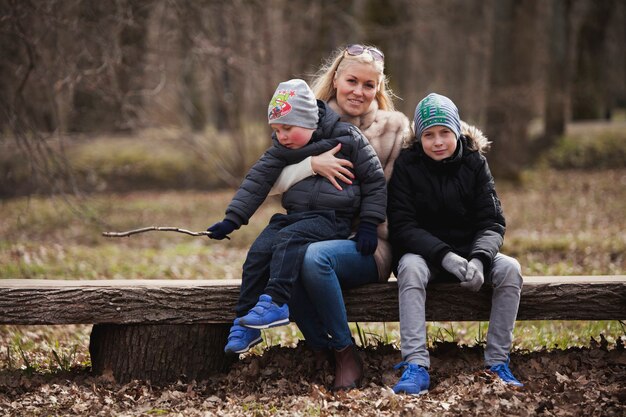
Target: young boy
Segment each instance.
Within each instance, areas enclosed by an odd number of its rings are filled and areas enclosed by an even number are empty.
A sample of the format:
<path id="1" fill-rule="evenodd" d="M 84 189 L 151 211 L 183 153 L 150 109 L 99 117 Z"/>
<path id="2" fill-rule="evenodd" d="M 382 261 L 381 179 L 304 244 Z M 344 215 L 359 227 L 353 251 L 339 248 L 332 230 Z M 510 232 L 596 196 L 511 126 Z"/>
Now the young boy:
<path id="1" fill-rule="evenodd" d="M 316 100 L 312 91 L 303 80 L 293 79 L 279 85 L 268 107 L 268 122 L 273 130 L 272 145 L 250 170 L 227 208 L 225 219 L 208 228 L 212 239 L 222 239 L 234 230 L 245 224 L 265 199 L 282 170 L 287 165 L 299 162 L 307 157 L 321 153 L 341 144 L 341 149 L 337 156 L 352 161 L 356 179 L 341 192 L 321 176 L 309 177 L 297 183 L 282 195 L 282 204 L 288 214 L 275 214 L 252 245 L 243 266 L 242 284 L 234 321 L 225 349 L 226 353 L 242 353 L 261 341 L 260 329 L 289 324 L 288 303 L 293 282 L 297 279 L 305 252 L 310 243 L 332 239 L 344 239 L 349 236 L 353 218 L 358 214 L 361 220 L 355 237 L 360 253 L 373 254 L 377 244 L 376 226 L 385 220 L 386 202 L 386 183 L 380 163 L 373 149 L 358 129 L 352 125 L 339 121 L 339 116 L 323 102 Z"/>
<path id="2" fill-rule="evenodd" d="M 408 149 L 404 149 L 396 161 L 389 185 L 388 220 L 398 279 L 402 362 L 397 366 L 406 368 L 400 380 L 393 388 L 396 393 L 421 394 L 428 390 L 430 381 L 428 373 L 429 362 L 425 316 L 426 287 L 430 280 L 450 279 L 462 282 L 460 286 L 477 292 L 486 280 L 493 288 L 491 312 L 485 354 L 486 367 L 508 385 L 523 386 L 510 372 L 508 365 L 514 327 L 521 294 L 522 280 L 520 265 L 516 260 L 500 253 L 505 230 L 505 219 L 494 186 L 494 181 L 483 153 L 489 143 L 478 129 L 461 124 L 457 108 L 451 100 L 438 94 L 430 94 L 417 105 L 414 118 L 415 135 Z"/>

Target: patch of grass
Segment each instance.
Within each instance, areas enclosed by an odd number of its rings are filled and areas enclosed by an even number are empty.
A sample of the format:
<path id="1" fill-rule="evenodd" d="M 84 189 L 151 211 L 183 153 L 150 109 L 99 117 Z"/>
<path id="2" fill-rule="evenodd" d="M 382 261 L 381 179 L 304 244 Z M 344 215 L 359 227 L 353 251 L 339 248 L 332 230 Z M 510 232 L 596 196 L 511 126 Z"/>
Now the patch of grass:
<path id="1" fill-rule="evenodd" d="M 36 373 L 51 373 L 59 371 L 68 371 L 77 367 L 90 367 L 90 362 L 88 349 L 91 326 L 83 325 L 29 326 L 15 326 L 1 325 L 0 330 L 0 346 L 7 346 L 6 356 L 0 354 L 0 369 L 20 369 L 28 374 Z"/>
<path id="2" fill-rule="evenodd" d="M 250 352 L 253 354 L 262 354 L 262 352 L 272 346 L 279 345 L 289 347 L 295 347 L 301 339 L 303 341 L 303 336 L 298 327 L 293 323 L 288 324 L 290 325 L 262 330 L 261 335 L 264 341 L 252 348 Z"/>
<path id="3" fill-rule="evenodd" d="M 513 345 L 515 349 L 533 351 L 545 349 L 572 347 L 587 347 L 591 345 L 592 339 L 599 340 L 601 334 L 612 344 L 621 337 L 626 342 L 626 330 L 623 323 L 619 321 L 580 321 L 545 320 L 541 321 L 518 321 L 515 328 Z M 427 322 L 427 330 L 428 344 L 432 349 L 437 343 L 452 342 L 469 346 L 484 345 L 488 334 L 488 322 Z M 398 321 L 385 323 L 350 323 L 350 328 L 358 345 L 364 347 L 376 346 L 380 344 L 389 344 L 399 348 L 400 342 L 400 330 Z M 255 354 L 260 354 L 270 346 L 277 345 L 295 347 L 303 338 L 295 323 L 289 325 L 265 330 L 261 333 L 265 342 L 258 345 L 251 351 Z"/>
<path id="4" fill-rule="evenodd" d="M 175 226 L 198 232 L 223 218 L 225 208 L 232 195 L 232 190 L 216 193 L 167 193 L 163 194 L 141 193 L 128 195 L 95 196 L 89 200 L 90 208 L 107 227 L 86 223 L 72 214 L 68 207 L 51 199 L 37 198 L 11 200 L 3 204 L 3 215 L 0 225 L 0 278 L 51 278 L 62 279 L 70 277 L 88 279 L 110 278 L 169 278 L 176 279 L 239 278 L 247 248 L 269 220 L 270 215 L 282 209 L 272 199 L 262 206 L 249 225 L 233 233 L 231 240 L 218 241 L 171 232 L 149 232 L 124 238 L 107 238 L 100 235 L 104 231 L 124 231 L 152 225 Z"/>
<path id="5" fill-rule="evenodd" d="M 546 321 L 518 321 L 515 328 L 513 345 L 515 349 L 534 351 L 544 349 L 590 346 L 592 339 L 599 340 L 601 333 L 612 345 L 619 337 L 626 341 L 626 332 L 623 324 L 619 321 Z M 428 341 L 429 347 L 433 347 L 436 343 L 451 342 L 471 346 L 485 344 L 488 333 L 488 322 L 427 322 Z M 366 328 L 368 334 L 379 335 L 375 340 L 383 340 L 388 344 L 399 346 L 400 336 L 399 323 L 372 323 L 360 324 L 360 328 Z M 386 335 L 383 339 L 380 335 Z M 353 329 L 353 334 L 357 332 Z"/>
<path id="6" fill-rule="evenodd" d="M 34 198 L 3 201 L 0 222 L 0 278 L 170 278 L 211 277 L 238 278 L 247 249 L 275 212 L 282 211 L 276 198 L 268 200 L 252 218 L 250 224 L 234 232 L 230 241 L 217 241 L 170 232 L 149 232 L 125 238 L 106 238 L 101 236 L 102 231 L 123 231 L 151 225 L 182 227 L 189 230 L 200 231 L 223 218 L 225 208 L 234 191 L 209 193 L 196 192 L 140 193 L 90 196 L 86 201 L 90 210 L 104 226 L 82 221 L 59 199 Z M 626 269 L 626 220 L 626 169 L 586 173 L 571 171 L 566 174 L 553 170 L 541 170 L 527 173 L 521 186 L 514 187 L 505 183 L 498 187 L 507 220 L 507 232 L 502 252 L 517 257 L 525 275 L 623 274 Z"/>
<path id="7" fill-rule="evenodd" d="M 62 246 L 58 245 L 47 246 L 41 245 L 34 246 L 18 245 L 9 248 L 8 252 L 0 252 L 0 262 L 6 263 L 0 269 L 0 278 L 61 279 L 70 277 L 84 279 L 231 279 L 240 278 L 245 251 L 235 248 L 226 248 L 215 245 L 208 241 L 192 241 L 164 247 L 163 249 L 148 247 L 129 248 L 124 245 L 116 245 L 111 243 L 97 247 L 88 247 L 77 245 Z"/>
<path id="8" fill-rule="evenodd" d="M 368 326 L 356 322 L 350 325 L 353 334 L 356 334 L 357 340 L 362 347 L 373 347 L 378 346 L 384 344 L 392 344 L 392 341 L 386 331 L 386 324 L 382 322 L 382 330 L 379 328 L 375 329 L 381 331 L 374 331 L 370 330 Z"/>
<path id="9" fill-rule="evenodd" d="M 30 358 L 27 352 L 31 350 L 34 346 L 34 342 L 30 341 L 23 342 L 21 338 L 18 333 L 13 339 L 14 344 L 14 348 L 18 353 L 23 362 L 23 364 L 20 369 L 22 369 L 27 375 L 31 375 L 39 369 L 38 363 Z"/>
<path id="10" fill-rule="evenodd" d="M 593 340 L 599 341 L 602 334 L 612 346 L 619 337 L 626 341 L 626 336 L 623 325 L 618 321 L 525 321 L 517 323 L 515 331 L 514 348 L 533 351 L 547 348 L 547 349 L 590 346 Z"/>
<path id="11" fill-rule="evenodd" d="M 36 373 L 51 373 L 61 370 L 90 367 L 88 347 L 91 326 L 83 325 L 70 326 L 0 326 L 0 346 L 7 346 L 6 355 L 0 355 L 0 369 L 20 369 L 28 374 Z M 626 330 L 623 323 L 616 321 L 517 321 L 514 333 L 513 350 L 534 351 L 570 347 L 588 347 L 601 340 L 601 335 L 613 346 L 619 338 L 626 343 Z M 427 327 L 429 348 L 434 348 L 437 344 L 449 342 L 470 346 L 484 345 L 488 331 L 488 322 L 428 322 Z M 247 355 L 260 355 L 271 346 L 279 345 L 294 348 L 303 338 L 296 325 L 292 323 L 289 325 L 261 331 L 264 342 L 254 347 Z M 387 323 L 359 323 L 359 328 L 368 335 L 365 339 L 365 344 L 357 343 L 364 347 L 375 347 L 381 343 L 392 345 L 398 349 L 400 339 L 399 322 Z M 350 323 L 353 334 L 359 341 L 355 323 Z"/>
<path id="12" fill-rule="evenodd" d="M 64 371 L 70 371 L 73 366 L 75 359 L 79 347 L 76 343 L 68 349 L 61 347 L 58 340 L 55 343 L 55 347 L 51 350 L 55 363 L 59 370 Z M 52 364 L 49 366 L 52 368 Z"/>
<path id="13" fill-rule="evenodd" d="M 524 275 L 562 274 L 567 275 L 590 274 L 623 274 L 626 269 L 626 236 L 623 232 L 626 228 L 626 218 L 623 214 L 626 210 L 626 169 L 617 169 L 592 172 L 541 170 L 525 173 L 522 185 L 516 187 L 510 184 L 497 184 L 507 221 L 507 231 L 502 252 L 516 257 L 520 261 Z"/>
<path id="14" fill-rule="evenodd" d="M 270 132 L 268 126 L 250 124 L 241 132 L 234 133 L 220 132 L 210 127 L 198 134 L 179 129 L 146 129 L 129 136 L 119 135 L 94 136 L 88 138 L 67 136 L 63 138 L 66 160 L 80 189 L 86 192 L 125 192 L 143 190 L 212 190 L 237 185 L 241 177 L 270 144 Z M 34 192 L 46 192 L 46 185 L 31 174 L 28 155 L 7 140 L 0 153 L 0 170 L 4 175 L 0 182 L 0 195 L 9 196 L 23 195 Z M 52 149 L 59 149 L 61 145 L 57 136 L 47 142 Z M 52 178 L 56 173 L 50 172 L 48 176 Z"/>
<path id="15" fill-rule="evenodd" d="M 225 182 L 216 175 L 216 167 L 206 163 L 201 156 L 181 138 L 117 137 L 115 138 L 98 138 L 75 144 L 71 147 L 68 157 L 84 189 L 101 192 L 113 190 L 120 192 L 136 190 L 191 189 L 212 189 L 226 186 Z"/>
<path id="16" fill-rule="evenodd" d="M 620 130 L 605 130 L 594 134 L 588 131 L 583 134 L 569 134 L 562 137 L 558 144 L 546 154 L 545 162 L 551 167 L 559 169 L 609 169 L 626 167 L 626 133 L 623 129 Z"/>

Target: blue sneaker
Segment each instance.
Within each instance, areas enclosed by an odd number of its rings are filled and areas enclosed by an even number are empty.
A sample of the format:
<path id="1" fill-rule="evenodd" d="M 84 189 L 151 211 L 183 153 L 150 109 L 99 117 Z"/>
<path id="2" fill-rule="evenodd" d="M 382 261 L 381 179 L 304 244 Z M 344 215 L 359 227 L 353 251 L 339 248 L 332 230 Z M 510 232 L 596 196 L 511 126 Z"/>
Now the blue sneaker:
<path id="1" fill-rule="evenodd" d="M 413 395 L 427 394 L 430 382 L 430 378 L 427 369 L 418 365 L 405 362 L 402 362 L 395 366 L 394 369 L 399 369 L 402 367 L 406 367 L 398 383 L 393 387 L 393 391 L 397 394 L 402 393 Z"/>
<path id="2" fill-rule="evenodd" d="M 522 387 L 525 385 L 518 381 L 515 377 L 510 370 L 508 365 L 509 363 L 508 357 L 506 363 L 497 364 L 492 366 L 488 368 L 490 372 L 494 373 L 506 384 L 518 387 Z"/>
<path id="3" fill-rule="evenodd" d="M 246 352 L 251 348 L 262 341 L 261 333 L 260 330 L 246 328 L 240 325 L 238 317 L 234 322 L 230 330 L 227 343 L 223 351 L 228 354 L 238 354 Z"/>
<path id="4" fill-rule="evenodd" d="M 255 306 L 244 316 L 239 319 L 239 323 L 243 326 L 253 329 L 264 329 L 289 324 L 289 309 L 286 303 L 280 307 L 272 301 L 271 296 L 264 294 L 259 297 L 259 300 Z"/>

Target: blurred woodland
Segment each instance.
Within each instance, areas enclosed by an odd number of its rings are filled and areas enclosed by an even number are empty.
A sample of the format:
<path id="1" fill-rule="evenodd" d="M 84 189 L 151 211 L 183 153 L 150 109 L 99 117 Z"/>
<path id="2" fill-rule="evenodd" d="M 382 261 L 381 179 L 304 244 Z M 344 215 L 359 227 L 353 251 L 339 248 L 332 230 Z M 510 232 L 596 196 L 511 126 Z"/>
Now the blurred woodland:
<path id="1" fill-rule="evenodd" d="M 615 111 L 626 106 L 626 2 L 619 0 L 322 0 L 238 0 L 218 1 L 132 0 L 0 0 L 0 149 L 15 149 L 25 156 L 31 176 L 50 180 L 49 190 L 73 177 L 63 149 L 76 137 L 87 140 L 98 134 L 133 134 L 151 129 L 176 129 L 184 140 L 210 131 L 231 139 L 231 164 L 224 168 L 223 185 L 235 185 L 249 166 L 244 156 L 252 126 L 264 126 L 267 102 L 277 83 L 294 76 L 309 79 L 333 50 L 350 43 L 374 44 L 384 51 L 391 88 L 399 98 L 396 107 L 412 118 L 414 105 L 431 90 L 450 96 L 458 105 L 463 119 L 479 125 L 493 142 L 489 163 L 497 177 L 514 178 L 542 151 L 552 147 L 571 120 L 610 119 Z M 12 174 L 7 167 L 0 174 L 0 183 L 10 183 Z M 218 147 L 204 148 L 200 152 L 219 153 Z M 260 130 L 262 136 L 269 141 L 268 130 Z"/>

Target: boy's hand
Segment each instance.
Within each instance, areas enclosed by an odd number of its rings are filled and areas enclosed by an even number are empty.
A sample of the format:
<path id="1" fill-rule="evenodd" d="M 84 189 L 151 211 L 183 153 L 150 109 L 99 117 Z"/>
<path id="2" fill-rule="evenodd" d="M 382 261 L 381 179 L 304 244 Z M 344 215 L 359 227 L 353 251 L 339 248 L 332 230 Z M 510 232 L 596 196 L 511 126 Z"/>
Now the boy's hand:
<path id="1" fill-rule="evenodd" d="M 227 237 L 227 235 L 231 233 L 236 227 L 235 223 L 229 220 L 225 219 L 225 220 L 216 223 L 207 229 L 208 232 L 211 232 L 210 238 L 212 239 L 221 240 Z"/>
<path id="2" fill-rule="evenodd" d="M 469 289 L 475 292 L 479 291 L 484 282 L 484 270 L 482 262 L 476 258 L 472 258 L 468 264 L 467 272 L 465 277 L 465 281 L 460 284 L 463 288 Z"/>
<path id="3" fill-rule="evenodd" d="M 355 240 L 357 245 L 357 249 L 359 253 L 366 256 L 374 254 L 378 244 L 377 225 L 367 222 L 361 222 L 358 227 L 357 232 L 353 240 Z"/>
<path id="4" fill-rule="evenodd" d="M 456 277 L 461 281 L 465 281 L 468 268 L 468 261 L 462 257 L 452 252 L 448 252 L 444 257 L 442 261 L 442 267 L 447 271 Z"/>

